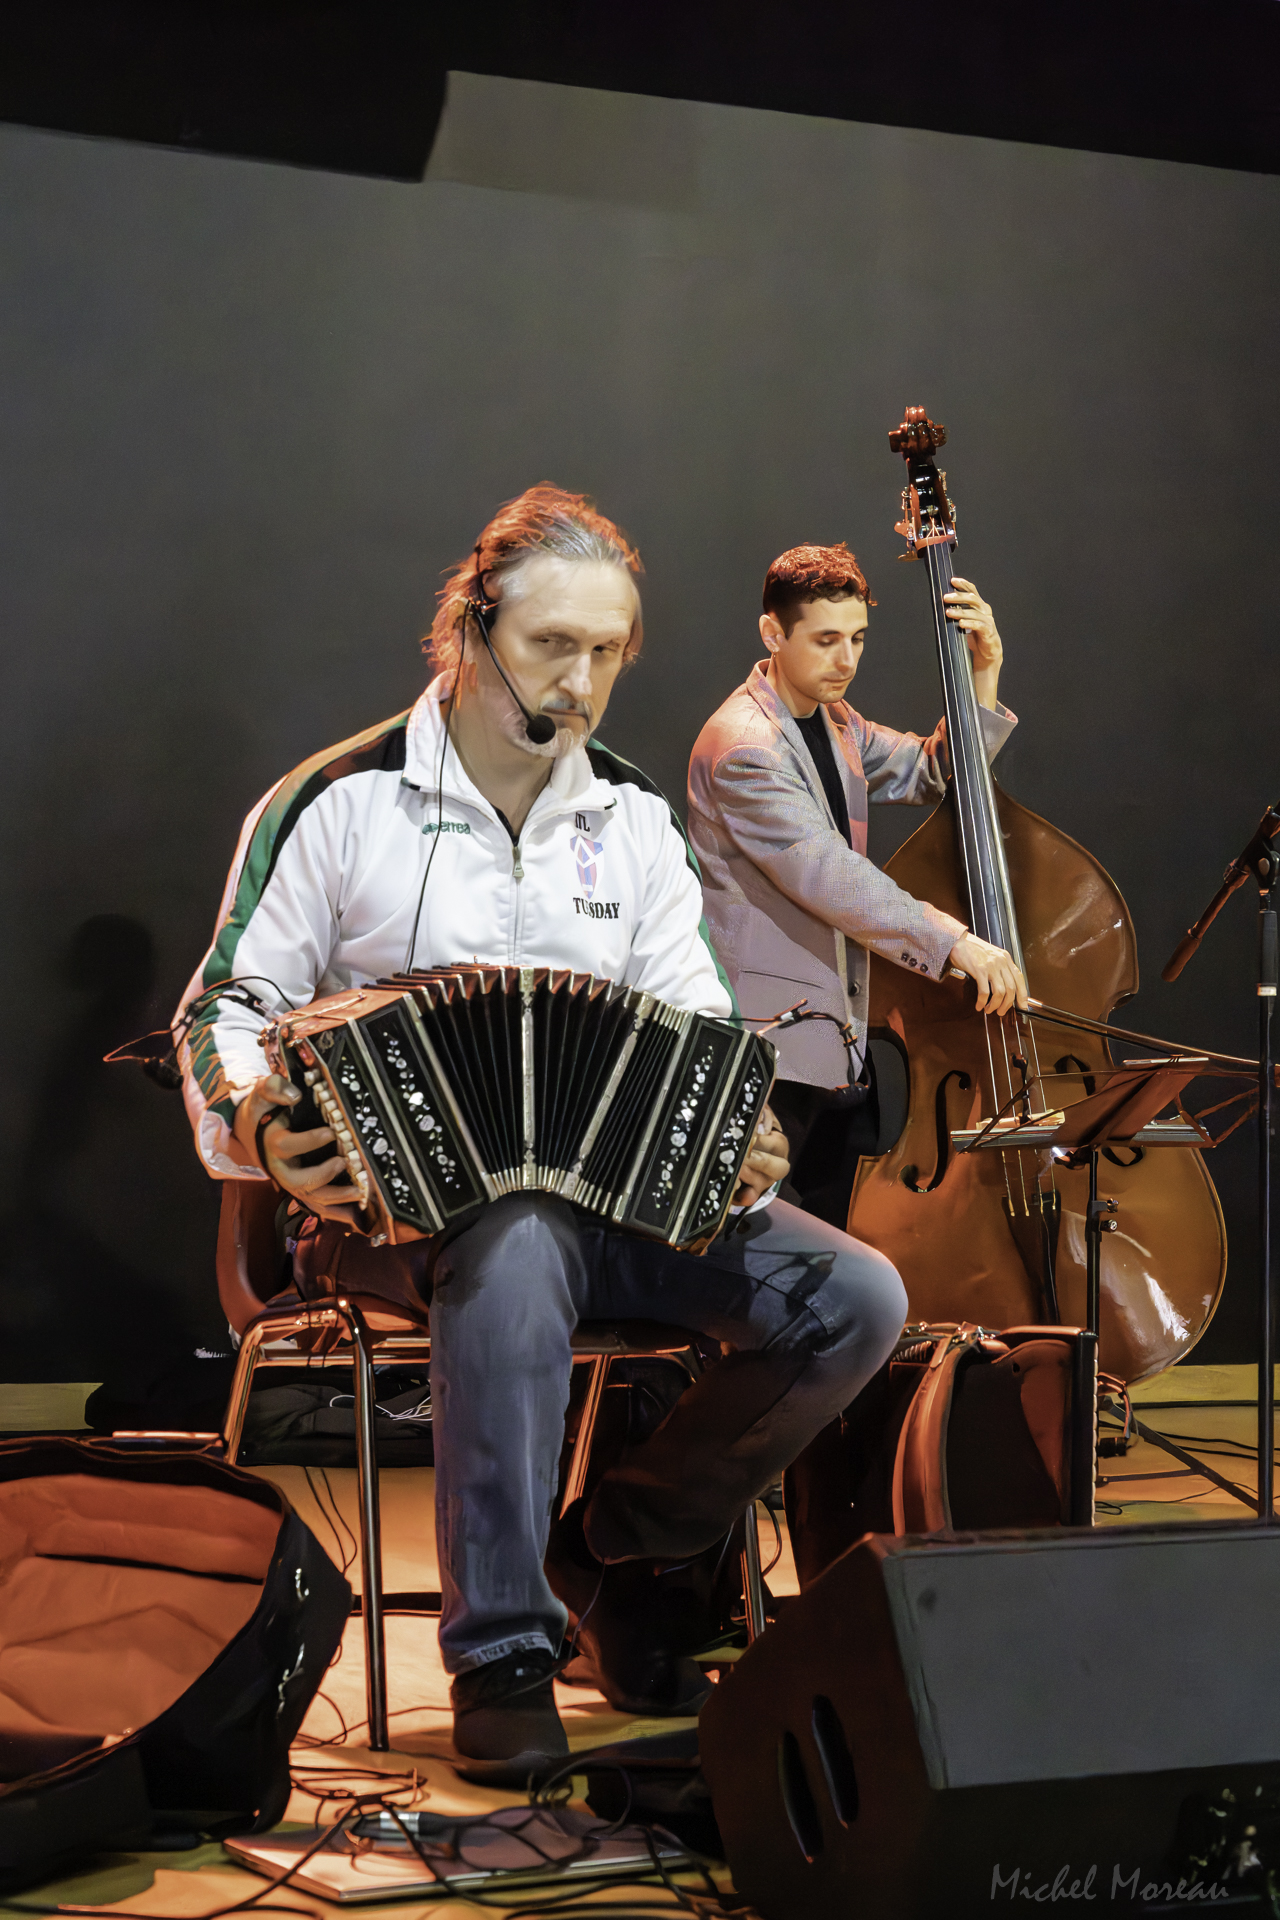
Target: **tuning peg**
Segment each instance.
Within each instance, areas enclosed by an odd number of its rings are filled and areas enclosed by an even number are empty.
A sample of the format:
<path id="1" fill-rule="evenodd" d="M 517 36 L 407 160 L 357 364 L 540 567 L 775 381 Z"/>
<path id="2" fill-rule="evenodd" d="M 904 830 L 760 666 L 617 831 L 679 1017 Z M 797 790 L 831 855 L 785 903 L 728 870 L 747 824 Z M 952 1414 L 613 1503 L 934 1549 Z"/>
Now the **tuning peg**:
<path id="1" fill-rule="evenodd" d="M 947 432 L 945 426 L 929 420 L 926 410 L 921 407 L 907 407 L 901 426 L 888 432 L 891 451 L 907 455 L 934 452 L 946 442 Z"/>

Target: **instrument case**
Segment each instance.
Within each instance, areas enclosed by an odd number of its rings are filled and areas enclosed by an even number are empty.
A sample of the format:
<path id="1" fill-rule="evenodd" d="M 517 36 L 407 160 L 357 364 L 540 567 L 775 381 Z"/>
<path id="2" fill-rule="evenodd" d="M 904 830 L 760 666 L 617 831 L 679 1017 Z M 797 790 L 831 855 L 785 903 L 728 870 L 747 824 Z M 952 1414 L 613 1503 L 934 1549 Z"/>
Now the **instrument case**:
<path id="1" fill-rule="evenodd" d="M 351 1606 L 351 1589 L 278 1488 L 206 1453 L 163 1448 L 146 1452 L 59 1437 L 0 1443 L 0 1893 L 37 1884 L 93 1852 L 180 1843 L 183 1835 L 265 1830 L 282 1819 L 289 1795 L 289 1749 L 338 1644 Z"/>
<path id="2" fill-rule="evenodd" d="M 1092 1524 L 1096 1472 L 1097 1341 L 1079 1328 L 1030 1326 L 995 1332 L 965 1322 L 908 1326 L 890 1358 L 846 1411 L 821 1431 L 783 1476 L 787 1518 L 802 1590 L 867 1532 L 897 1535 Z"/>

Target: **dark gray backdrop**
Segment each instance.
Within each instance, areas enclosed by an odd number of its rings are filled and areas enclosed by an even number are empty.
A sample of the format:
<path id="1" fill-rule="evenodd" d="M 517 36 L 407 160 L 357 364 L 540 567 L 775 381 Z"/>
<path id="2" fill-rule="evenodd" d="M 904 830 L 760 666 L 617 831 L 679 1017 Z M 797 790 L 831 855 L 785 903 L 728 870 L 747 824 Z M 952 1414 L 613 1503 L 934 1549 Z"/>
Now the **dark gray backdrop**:
<path id="1" fill-rule="evenodd" d="M 1001 766 L 1010 790 L 1088 845 L 1115 873 L 1138 923 L 1145 983 L 1135 1023 L 1247 1052 L 1253 1037 L 1251 909 L 1240 900 L 1177 990 L 1160 986 L 1158 965 L 1277 786 L 1271 544 L 1280 181 L 1262 176 L 458 75 L 426 184 L 412 187 L 4 129 L 0 133 L 1 620 L 6 662 L 2 1362 L 7 1378 L 102 1379 L 132 1349 L 216 1333 L 210 1188 L 194 1161 L 180 1105 L 130 1069 L 97 1067 L 103 1048 L 163 1019 L 206 943 L 240 817 L 270 782 L 303 756 L 411 702 L 441 568 L 470 546 L 493 504 L 541 477 L 591 492 L 636 538 L 647 560 L 645 657 L 617 694 L 605 734 L 681 799 L 687 753 L 701 722 L 753 661 L 759 580 L 774 553 L 800 540 L 851 540 L 880 600 L 856 696 L 872 716 L 927 729 L 938 711 L 921 576 L 895 564 L 898 475 L 884 433 L 916 401 L 947 422 L 962 541 L 958 562 L 995 604 L 1008 655 L 1003 691 L 1023 722 Z M 1215 1161 L 1233 1239 L 1229 1300 L 1197 1357 L 1245 1357 L 1252 1315 L 1251 1151 L 1244 1135 Z M 877 830 L 882 857 L 909 822 L 892 814 Z"/>

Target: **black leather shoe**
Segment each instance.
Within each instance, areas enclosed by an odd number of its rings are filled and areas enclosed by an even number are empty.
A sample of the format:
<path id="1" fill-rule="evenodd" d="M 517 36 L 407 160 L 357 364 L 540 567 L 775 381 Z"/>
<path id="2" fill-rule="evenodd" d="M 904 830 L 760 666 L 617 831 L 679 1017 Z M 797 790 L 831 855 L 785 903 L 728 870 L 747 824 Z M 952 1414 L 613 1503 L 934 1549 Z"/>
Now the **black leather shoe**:
<path id="1" fill-rule="evenodd" d="M 707 1638 L 701 1613 L 690 1593 L 666 1579 L 661 1564 L 647 1559 L 602 1567 L 587 1547 L 583 1526 L 584 1501 L 578 1501 L 553 1525 L 546 1565 L 548 1580 L 577 1623 L 574 1637 L 577 1653 L 564 1676 L 569 1685 L 596 1687 L 616 1711 L 651 1717 L 696 1715 L 712 1685 L 687 1652 Z"/>
<path id="2" fill-rule="evenodd" d="M 569 1744 L 555 1704 L 553 1681 L 559 1662 L 547 1649 L 537 1649 L 513 1653 L 458 1675 L 451 1684 L 454 1747 L 463 1758 L 454 1768 L 464 1779 L 487 1785 L 521 1788 L 556 1771 L 569 1754 Z"/>
<path id="3" fill-rule="evenodd" d="M 576 1638 L 575 1683 L 596 1685 L 614 1710 L 644 1717 L 696 1716 L 711 1691 L 711 1682 L 695 1661 L 679 1649 L 688 1643 L 680 1629 L 679 1610 L 670 1604 L 675 1597 L 664 1590 L 661 1570 L 645 1560 L 606 1567 L 597 1598 L 578 1623 Z"/>

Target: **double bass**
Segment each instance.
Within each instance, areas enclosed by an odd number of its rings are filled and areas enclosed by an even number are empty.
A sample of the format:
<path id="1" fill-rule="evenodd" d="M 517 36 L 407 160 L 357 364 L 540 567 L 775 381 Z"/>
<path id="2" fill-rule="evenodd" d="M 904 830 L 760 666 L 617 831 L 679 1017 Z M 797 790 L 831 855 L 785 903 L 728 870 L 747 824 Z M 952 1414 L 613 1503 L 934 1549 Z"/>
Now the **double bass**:
<path id="1" fill-rule="evenodd" d="M 938 984 L 870 956 L 870 1024 L 905 1055 L 909 1084 L 907 1124 L 887 1154 L 861 1161 L 851 1197 L 848 1231 L 892 1258 L 906 1284 L 912 1320 L 967 1320 L 998 1328 L 1036 1323 L 1085 1325 L 1087 1171 L 1061 1167 L 1048 1149 L 956 1151 L 951 1134 L 1011 1114 L 1035 1119 L 1093 1092 L 1099 1075 L 1114 1064 L 1104 1027 L 1115 1009 L 1138 991 L 1133 921 L 1115 883 L 1091 853 L 1002 791 L 987 763 L 966 635 L 946 616 L 956 518 L 935 456 L 947 432 L 912 407 L 888 438 L 908 470 L 900 532 L 927 569 L 945 712 L 950 781 L 942 804 L 887 862 L 885 870 L 906 892 L 949 913 L 1017 960 L 1035 1000 L 1101 1029 L 1090 1033 L 1017 1011 L 1000 1018 L 976 1014 L 972 981 L 949 978 Z M 1221 1206 L 1200 1152 L 1192 1147 L 1145 1148 L 1136 1144 L 1104 1149 L 1105 1193 L 1116 1201 L 1115 1230 L 1105 1236 L 1101 1272 L 1100 1367 L 1128 1384 L 1147 1379 L 1186 1355 L 1210 1321 L 1226 1278 L 1226 1238 Z"/>

